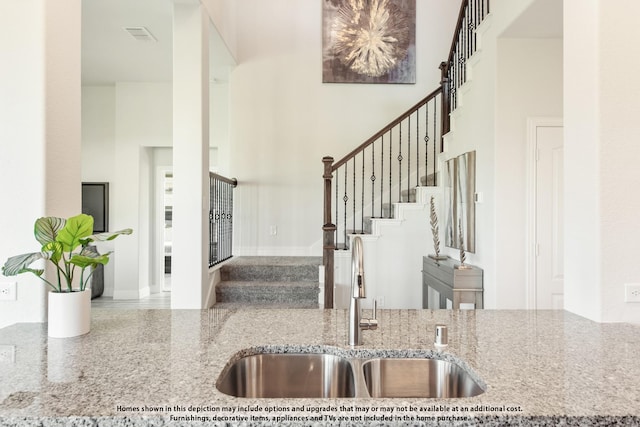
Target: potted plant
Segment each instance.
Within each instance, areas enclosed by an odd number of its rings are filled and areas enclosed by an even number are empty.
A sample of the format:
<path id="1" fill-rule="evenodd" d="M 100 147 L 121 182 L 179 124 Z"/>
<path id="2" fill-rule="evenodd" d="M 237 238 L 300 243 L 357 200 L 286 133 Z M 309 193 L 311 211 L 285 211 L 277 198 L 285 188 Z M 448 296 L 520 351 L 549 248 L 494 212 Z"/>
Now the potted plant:
<path id="1" fill-rule="evenodd" d="M 11 257 L 7 260 L 2 268 L 2 273 L 6 276 L 14 276 L 26 272 L 34 274 L 51 288 L 48 306 L 48 334 L 52 337 L 70 337 L 89 333 L 90 324 L 91 290 L 87 288 L 94 269 L 98 264 L 108 264 L 110 253 L 100 254 L 87 248 L 91 242 L 112 240 L 119 236 L 133 233 L 131 229 L 93 234 L 93 216 L 81 214 L 67 219 L 55 217 L 43 217 L 36 220 L 34 227 L 35 238 L 42 246 L 40 252 L 29 253 Z M 32 264 L 40 260 L 50 261 L 55 268 L 55 278 L 45 277 L 43 267 L 31 268 Z"/>

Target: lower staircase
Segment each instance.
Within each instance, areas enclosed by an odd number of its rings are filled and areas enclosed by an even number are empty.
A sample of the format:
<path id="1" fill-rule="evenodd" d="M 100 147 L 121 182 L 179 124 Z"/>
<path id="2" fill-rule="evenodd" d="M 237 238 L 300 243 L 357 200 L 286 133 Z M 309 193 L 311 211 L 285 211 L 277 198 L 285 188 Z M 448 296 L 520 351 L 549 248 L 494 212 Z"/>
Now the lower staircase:
<path id="1" fill-rule="evenodd" d="M 216 308 L 319 308 L 319 268 L 322 264 L 322 257 L 238 257 L 231 260 L 221 267 L 221 281 L 216 287 Z"/>

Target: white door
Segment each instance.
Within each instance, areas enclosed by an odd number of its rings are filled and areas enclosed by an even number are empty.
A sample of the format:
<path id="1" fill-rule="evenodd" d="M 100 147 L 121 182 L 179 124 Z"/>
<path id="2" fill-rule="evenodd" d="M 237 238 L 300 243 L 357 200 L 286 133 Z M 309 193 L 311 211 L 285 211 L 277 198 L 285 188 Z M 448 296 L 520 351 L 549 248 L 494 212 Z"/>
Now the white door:
<path id="1" fill-rule="evenodd" d="M 563 178 L 563 128 L 559 126 L 536 126 L 536 145 L 537 151 L 536 174 L 536 250 L 537 254 L 536 265 L 536 309 L 563 309 L 564 277 L 563 212 L 564 207 Z"/>

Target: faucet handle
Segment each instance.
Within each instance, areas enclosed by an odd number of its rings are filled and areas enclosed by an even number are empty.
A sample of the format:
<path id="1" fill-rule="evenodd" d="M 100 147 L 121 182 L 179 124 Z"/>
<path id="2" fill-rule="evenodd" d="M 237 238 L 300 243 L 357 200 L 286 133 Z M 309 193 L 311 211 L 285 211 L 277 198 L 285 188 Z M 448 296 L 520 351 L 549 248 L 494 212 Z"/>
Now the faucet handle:
<path id="1" fill-rule="evenodd" d="M 377 314 L 377 302 L 374 298 L 373 303 L 373 317 L 370 319 L 364 319 L 364 318 L 360 320 L 360 327 L 363 329 L 373 330 L 377 329 L 378 325 Z"/>

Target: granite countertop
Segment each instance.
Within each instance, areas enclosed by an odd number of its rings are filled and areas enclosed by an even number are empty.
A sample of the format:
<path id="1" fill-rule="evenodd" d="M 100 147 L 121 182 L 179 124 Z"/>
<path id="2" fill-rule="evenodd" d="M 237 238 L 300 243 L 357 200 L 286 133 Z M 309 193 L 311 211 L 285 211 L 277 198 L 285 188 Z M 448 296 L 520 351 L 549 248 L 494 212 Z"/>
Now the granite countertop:
<path id="1" fill-rule="evenodd" d="M 383 424 L 430 425 L 442 425 L 512 424 L 537 425 L 543 420 L 568 425 L 640 425 L 640 326 L 627 324 L 599 324 L 564 311 L 424 310 L 379 310 L 380 329 L 364 332 L 364 345 L 353 349 L 346 345 L 348 313 L 343 310 L 137 310 L 93 309 L 91 333 L 72 339 L 48 339 L 45 324 L 17 324 L 0 330 L 0 350 L 15 345 L 14 360 L 0 359 L 0 425 L 38 425 L 44 422 L 60 425 L 201 425 L 230 423 L 245 425 L 372 425 L 361 414 L 387 416 L 392 418 L 368 418 Z M 455 399 L 247 399 L 230 397 L 216 390 L 216 381 L 230 359 L 265 350 L 273 352 L 329 352 L 355 357 L 408 355 L 459 360 L 486 386 L 486 392 L 476 397 Z M 449 347 L 436 351 L 433 340 L 436 322 L 449 326 Z M 297 423 L 297 416 L 309 417 L 307 422 Z"/>

